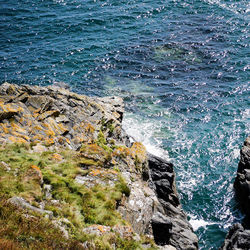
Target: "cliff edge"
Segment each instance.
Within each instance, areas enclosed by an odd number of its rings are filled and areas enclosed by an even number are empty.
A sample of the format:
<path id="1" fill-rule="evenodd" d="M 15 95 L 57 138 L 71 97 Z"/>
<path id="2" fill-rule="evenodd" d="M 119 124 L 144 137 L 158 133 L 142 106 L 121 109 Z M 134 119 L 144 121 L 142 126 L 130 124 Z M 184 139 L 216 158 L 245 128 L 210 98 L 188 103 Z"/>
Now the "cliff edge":
<path id="1" fill-rule="evenodd" d="M 57 86 L 42 87 L 26 85 L 19 86 L 7 83 L 0 85 L 0 203 L 0 227 L 4 229 L 0 233 L 0 247 L 16 249 L 25 248 L 45 248 L 49 246 L 62 249 L 141 249 L 145 248 L 158 249 L 198 249 L 198 241 L 181 207 L 175 185 L 175 175 L 172 164 L 162 159 L 147 153 L 145 147 L 139 142 L 131 142 L 121 126 L 124 110 L 122 98 L 114 97 L 94 98 L 76 94 Z"/>

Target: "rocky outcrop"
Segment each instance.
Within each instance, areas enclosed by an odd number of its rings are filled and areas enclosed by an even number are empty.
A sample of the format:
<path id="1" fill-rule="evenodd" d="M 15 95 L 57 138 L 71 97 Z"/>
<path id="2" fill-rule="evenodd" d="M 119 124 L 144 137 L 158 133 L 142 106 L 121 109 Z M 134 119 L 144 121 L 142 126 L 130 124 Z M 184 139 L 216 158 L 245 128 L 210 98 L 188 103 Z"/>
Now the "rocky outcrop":
<path id="1" fill-rule="evenodd" d="M 47 215 L 51 220 L 53 216 L 53 212 L 51 211 L 44 210 L 33 206 L 29 204 L 29 203 L 22 198 L 20 197 L 15 197 L 15 196 L 11 198 L 7 201 L 10 203 L 20 209 L 29 210 L 31 210 L 37 213 L 43 214 Z"/>
<path id="2" fill-rule="evenodd" d="M 97 140 L 98 131 L 102 130 L 112 134 L 112 139 L 114 140 L 123 138 L 121 135 L 122 131 L 120 125 L 124 109 L 122 99 L 117 97 L 105 98 L 92 98 L 74 93 L 62 88 L 55 86 L 50 86 L 43 88 L 36 86 L 24 85 L 20 86 L 4 83 L 0 89 L 0 132 L 0 141 L 3 143 L 11 143 L 15 142 L 26 143 L 39 143 L 43 142 L 46 146 L 57 147 L 67 147 L 75 150 L 80 148 L 83 143 L 90 143 Z"/>
<path id="3" fill-rule="evenodd" d="M 149 154 L 149 165 L 151 180 L 151 185 L 156 193 L 161 206 L 158 206 L 152 220 L 152 226 L 155 239 L 156 243 L 160 245 L 164 245 L 169 244 L 179 249 L 198 249 L 198 241 L 197 237 L 194 233 L 192 227 L 189 223 L 185 214 L 181 207 L 176 189 L 175 182 L 175 175 L 172 164 L 158 157 Z"/>
<path id="4" fill-rule="evenodd" d="M 0 142 L 2 146 L 12 143 L 18 143 L 29 144 L 29 150 L 19 149 L 21 165 L 14 164 L 10 161 L 2 165 L 6 175 L 2 180 L 6 181 L 11 180 L 8 187 L 13 184 L 14 191 L 8 192 L 16 195 L 8 200 L 16 206 L 26 210 L 30 210 L 42 214 L 49 214 L 55 226 L 60 229 L 67 238 L 71 237 L 70 232 L 84 232 L 102 236 L 106 234 L 110 236 L 119 235 L 137 242 L 142 241 L 138 235 L 145 235 L 150 238 L 154 236 L 155 241 L 163 249 L 198 249 L 198 241 L 181 207 L 175 185 L 175 175 L 172 164 L 160 158 L 147 154 L 145 147 L 139 142 L 131 142 L 121 126 L 124 108 L 122 99 L 117 97 L 93 98 L 73 93 L 66 89 L 55 86 L 42 87 L 25 85 L 20 86 L 4 83 L 0 88 Z M 33 206 L 29 202 L 51 209 L 56 213 Z M 69 217 L 62 220 L 62 214 Z M 15 187 L 18 180 L 20 188 Z M 38 166 L 31 164 L 33 160 Z M 68 149 L 67 154 L 62 149 Z M 34 153 L 34 159 L 29 155 Z M 28 156 L 23 157 L 24 151 Z M 123 228 L 122 223 L 127 224 Z M 104 211 L 102 215 L 101 207 Z"/>
<path id="5" fill-rule="evenodd" d="M 230 229 L 227 235 L 223 245 L 220 249 L 223 250 L 230 250 L 239 249 L 246 250 L 250 249 L 250 190 L 250 136 L 245 141 L 243 146 L 240 152 L 241 158 L 240 156 L 240 161 L 238 165 L 237 175 L 234 184 L 235 192 L 235 196 L 239 203 L 243 212 L 247 215 L 243 221 L 242 225 L 239 223 L 233 225 Z"/>
<path id="6" fill-rule="evenodd" d="M 247 225 L 248 223 L 250 228 L 250 137 L 248 137 L 245 141 L 240 153 L 241 155 L 240 161 L 238 166 L 237 175 L 234 184 L 235 191 L 236 197 L 239 201 L 243 211 L 246 215 Z"/>
<path id="7" fill-rule="evenodd" d="M 241 224 L 237 223 L 238 224 L 234 224 L 230 229 L 227 235 L 223 245 L 220 249 L 221 250 L 246 250 L 250 249 L 250 230 L 245 230 Z"/>

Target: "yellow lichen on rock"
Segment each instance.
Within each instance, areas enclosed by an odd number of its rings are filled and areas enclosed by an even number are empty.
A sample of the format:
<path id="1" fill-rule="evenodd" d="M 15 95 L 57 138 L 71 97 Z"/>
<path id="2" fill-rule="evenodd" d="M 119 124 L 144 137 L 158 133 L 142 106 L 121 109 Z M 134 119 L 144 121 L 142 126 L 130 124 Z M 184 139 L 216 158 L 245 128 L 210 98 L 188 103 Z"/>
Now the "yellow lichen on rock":
<path id="1" fill-rule="evenodd" d="M 141 163 L 146 161 L 147 157 L 147 154 L 145 146 L 142 143 L 138 142 L 134 142 L 131 148 L 132 155 L 133 157 L 138 159 Z"/>
<path id="2" fill-rule="evenodd" d="M 14 143 L 27 143 L 27 141 L 25 139 L 17 137 L 11 136 L 7 138 L 9 139 L 9 140 Z"/>
<path id="3" fill-rule="evenodd" d="M 58 154 L 59 153 L 54 153 L 51 157 L 52 160 L 59 162 L 63 160 L 63 159 L 62 155 Z"/>

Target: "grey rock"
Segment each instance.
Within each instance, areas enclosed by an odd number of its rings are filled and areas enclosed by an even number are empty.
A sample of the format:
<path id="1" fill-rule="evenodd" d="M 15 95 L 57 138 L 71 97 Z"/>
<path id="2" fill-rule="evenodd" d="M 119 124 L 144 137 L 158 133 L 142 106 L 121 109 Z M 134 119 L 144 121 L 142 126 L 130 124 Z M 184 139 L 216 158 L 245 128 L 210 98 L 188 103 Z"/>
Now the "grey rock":
<path id="1" fill-rule="evenodd" d="M 53 220 L 51 221 L 53 225 L 57 228 L 62 232 L 62 236 L 67 239 L 69 239 L 69 233 L 67 229 L 67 228 L 71 226 L 71 225 L 70 221 L 65 218 L 64 218 L 57 220 Z"/>
<path id="2" fill-rule="evenodd" d="M 18 208 L 27 210 L 31 210 L 38 213 L 48 215 L 51 220 L 53 216 L 53 212 L 51 211 L 45 210 L 35 207 L 31 205 L 24 199 L 20 197 L 15 196 L 11 198 L 7 201 Z"/>
<path id="3" fill-rule="evenodd" d="M 96 142 L 101 131 L 104 135 L 108 146 L 114 145 L 124 147 L 125 145 L 130 148 L 135 145 L 122 128 L 122 121 L 124 110 L 124 104 L 122 99 L 118 97 L 93 98 L 71 92 L 61 83 L 46 87 L 23 85 L 16 85 L 5 83 L 0 86 L 0 98 L 6 108 L 10 108 L 13 114 L 6 115 L 3 122 L 8 135 L 0 132 L 0 142 L 9 143 L 9 138 L 15 130 L 11 128 L 8 118 L 12 117 L 16 126 L 12 127 L 23 133 L 15 139 L 36 144 L 42 141 L 46 147 L 40 145 L 33 147 L 33 152 L 41 153 L 46 150 L 55 150 L 62 147 L 78 150 L 84 157 L 84 150 L 79 150 L 83 144 L 89 145 Z M 135 165 L 135 158 L 139 155 L 128 154 L 122 157 L 118 154 L 112 158 L 114 163 L 109 165 L 104 156 L 100 158 L 100 154 L 91 155 L 91 159 L 101 162 L 104 168 L 108 168 L 114 164 L 118 166 L 120 174 L 124 177 L 130 190 L 129 197 L 123 196 L 122 200 L 118 202 L 117 207 L 123 218 L 130 223 L 135 233 L 140 234 L 154 235 L 156 241 L 166 249 L 197 249 L 197 238 L 194 234 L 185 214 L 182 210 L 175 184 L 175 175 L 172 164 L 150 154 L 147 161 L 146 150 L 141 150 L 145 152 L 140 156 L 140 160 Z M 84 176 L 77 175 L 75 179 L 76 183 L 89 187 L 97 184 L 114 186 L 118 176 L 106 174 L 104 180 L 98 176 L 88 174 Z M 23 209 L 29 209 L 52 216 L 52 212 L 33 207 L 20 197 L 13 197 L 11 201 Z M 50 185 L 43 185 L 46 199 L 51 199 Z M 58 202 L 51 200 L 49 202 L 57 204 Z"/>
<path id="4" fill-rule="evenodd" d="M 237 250 L 235 249 L 244 250 L 249 250 L 250 248 L 250 230 L 248 230 L 244 229 L 242 225 L 238 223 L 232 226 L 229 231 L 224 242 L 224 243 L 220 249 L 221 250 Z"/>
<path id="5" fill-rule="evenodd" d="M 51 189 L 52 191 L 52 186 L 47 184 L 46 183 L 43 187 L 45 195 L 46 200 L 47 199 L 51 199 L 52 198 Z"/>
<path id="6" fill-rule="evenodd" d="M 130 195 L 124 204 L 120 204 L 118 210 L 122 215 L 124 219 L 130 222 L 135 232 L 139 234 L 144 234 L 149 232 L 151 227 L 151 221 L 153 214 L 154 206 L 157 202 L 157 198 L 155 196 L 154 192 L 150 189 L 141 181 L 136 181 L 131 184 L 130 189 Z"/>
<path id="7" fill-rule="evenodd" d="M 17 85 L 5 83 L 0 86 L 0 101 L 4 103 L 2 108 L 0 108 L 0 121 L 6 121 L 5 127 L 8 128 L 8 134 L 4 133 L 2 128 L 0 128 L 0 141 L 7 142 L 11 142 L 8 138 L 12 136 L 13 132 L 22 131 L 22 134 L 15 136 L 16 141 L 27 142 L 33 142 L 37 143 L 41 141 L 45 142 L 45 146 L 64 147 L 76 150 L 80 148 L 83 142 L 88 142 L 97 140 L 98 133 L 102 129 L 108 141 L 111 140 L 122 144 L 128 137 L 124 135 L 121 126 L 121 122 L 124 110 L 124 105 L 122 99 L 118 97 L 92 98 L 71 92 L 67 89 L 57 86 L 52 86 L 44 87 L 25 85 Z M 9 118 L 14 118 L 15 126 L 11 127 Z"/>
<path id="8" fill-rule="evenodd" d="M 0 167 L 4 168 L 5 171 L 9 172 L 11 169 L 9 165 L 10 164 L 8 164 L 3 161 L 0 162 Z"/>
<path id="9" fill-rule="evenodd" d="M 176 250 L 176 248 L 170 245 L 167 245 L 159 247 L 160 250 Z"/>
<path id="10" fill-rule="evenodd" d="M 158 205 L 155 211 L 154 215 L 152 219 L 152 228 L 156 243 L 160 245 L 170 245 L 178 249 L 198 249 L 198 238 L 194 233 L 192 227 L 188 221 L 186 216 L 180 205 L 178 194 L 176 190 L 174 169 L 172 164 L 158 157 L 149 154 L 149 165 L 151 182 L 151 186 L 155 191 L 160 202 L 161 206 Z"/>
<path id="11" fill-rule="evenodd" d="M 170 220 L 164 215 L 158 212 L 157 212 L 153 215 L 152 220 L 152 226 L 154 237 L 156 244 L 161 245 L 166 245 L 169 243 L 171 234 L 172 232 L 172 224 Z"/>
<path id="12" fill-rule="evenodd" d="M 70 86 L 66 83 L 61 81 L 59 82 L 55 81 L 54 83 L 53 81 L 53 86 L 60 87 L 58 88 L 70 89 Z"/>

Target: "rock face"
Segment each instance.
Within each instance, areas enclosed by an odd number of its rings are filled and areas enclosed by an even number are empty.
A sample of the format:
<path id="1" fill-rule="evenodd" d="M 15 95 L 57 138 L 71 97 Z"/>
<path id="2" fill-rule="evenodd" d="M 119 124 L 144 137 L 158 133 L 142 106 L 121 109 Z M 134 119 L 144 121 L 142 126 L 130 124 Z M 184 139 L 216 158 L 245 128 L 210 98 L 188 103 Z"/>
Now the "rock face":
<path id="1" fill-rule="evenodd" d="M 155 191 L 157 195 L 158 199 L 160 203 L 157 208 L 152 220 L 152 226 L 155 239 L 156 243 L 160 245 L 164 245 L 169 244 L 179 249 L 198 249 L 198 240 L 192 229 L 192 227 L 187 220 L 186 216 L 181 207 L 176 189 L 175 182 L 175 175 L 172 164 L 158 157 L 149 154 L 149 165 L 151 180 L 151 186 Z"/>
<path id="2" fill-rule="evenodd" d="M 227 235 L 223 245 L 220 249 L 222 250 L 241 249 L 247 250 L 250 249 L 250 191 L 250 136 L 245 141 L 240 153 L 241 155 L 240 161 L 238 165 L 237 175 L 234 183 L 235 193 L 236 198 L 239 202 L 241 206 L 242 210 L 246 215 L 244 222 L 242 225 L 238 223 L 233 225 L 230 229 Z"/>
<path id="3" fill-rule="evenodd" d="M 118 219 L 117 225 L 110 227 L 104 218 L 97 220 L 98 214 L 87 215 L 90 207 L 93 211 L 104 204 L 98 200 L 95 205 L 90 200 L 84 213 L 82 207 L 74 207 L 72 211 L 79 220 L 79 224 L 87 226 L 86 232 L 116 233 L 120 235 L 128 235 L 134 238 L 141 238 L 137 235 L 154 236 L 155 241 L 163 249 L 198 249 L 198 240 L 181 207 L 175 185 L 175 175 L 172 164 L 162 159 L 147 153 L 145 147 L 139 142 L 130 143 L 129 138 L 123 130 L 121 126 L 124 108 L 122 99 L 117 97 L 93 98 L 73 93 L 68 90 L 57 86 L 42 87 L 25 85 L 21 86 L 4 83 L 0 88 L 0 141 L 2 145 L 12 143 L 24 143 L 32 145 L 31 153 L 41 156 L 46 153 L 51 154 L 47 160 L 51 162 L 50 166 L 40 163 L 41 170 L 38 166 L 28 167 L 27 183 L 31 183 L 31 178 L 37 178 L 36 184 L 44 194 L 45 198 L 42 202 L 45 207 L 53 208 L 55 201 L 59 210 L 56 214 L 63 213 L 62 204 L 72 195 L 85 207 L 84 199 L 90 199 L 89 193 L 95 194 L 97 186 L 101 190 L 111 190 L 114 197 L 110 197 L 110 201 L 105 208 L 115 213 L 112 209 L 118 212 L 131 227 L 131 233 L 129 227 L 122 227 Z M 53 216 L 52 212 L 32 206 L 17 194 L 9 201 L 23 209 L 28 209 Z M 68 155 L 60 156 L 60 148 L 71 150 L 71 154 L 77 156 L 70 170 L 69 165 L 63 165 Z M 64 226 L 65 222 L 53 217 L 53 222 L 65 235 L 70 236 Z M 64 202 L 60 201 L 61 196 L 56 194 L 56 190 L 64 189 Z M 32 192 L 27 189 L 25 195 L 31 200 L 35 200 Z M 96 199 L 107 199 L 109 194 L 98 194 Z M 71 221 L 67 221 L 68 227 L 75 227 L 73 231 L 78 229 Z M 120 190 L 117 196 L 116 187 Z M 13 174 L 11 169 L 9 175 Z M 91 220 L 93 225 L 89 226 Z M 68 172 L 64 170 L 68 167 Z"/>
<path id="4" fill-rule="evenodd" d="M 237 176 L 235 180 L 234 187 L 235 187 L 236 197 L 239 201 L 241 205 L 243 211 L 246 215 L 249 226 L 250 226 L 250 137 L 248 137 L 245 141 L 243 146 L 241 150 L 241 156 L 237 172 Z"/>
<path id="5" fill-rule="evenodd" d="M 224 243 L 220 250 L 234 250 L 239 249 L 246 250 L 250 249 L 250 230 L 245 230 L 241 224 L 237 223 L 238 224 L 234 224 L 230 229 L 227 235 Z"/>

